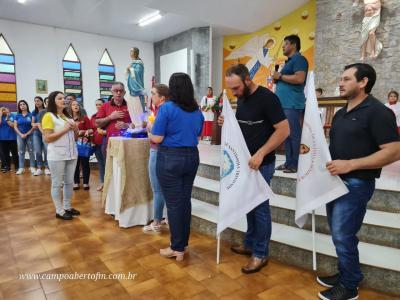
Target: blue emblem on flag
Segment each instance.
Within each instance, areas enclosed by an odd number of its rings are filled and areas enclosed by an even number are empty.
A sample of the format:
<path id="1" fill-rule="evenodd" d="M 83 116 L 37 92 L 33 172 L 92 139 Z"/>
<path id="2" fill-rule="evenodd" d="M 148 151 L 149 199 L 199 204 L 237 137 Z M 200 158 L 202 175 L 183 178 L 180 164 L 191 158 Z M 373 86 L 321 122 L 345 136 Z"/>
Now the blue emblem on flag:
<path id="1" fill-rule="evenodd" d="M 220 173 L 221 179 L 229 175 L 234 169 L 234 165 L 233 161 L 230 156 L 226 150 L 224 150 L 223 153 L 223 161 L 221 169 L 221 175 Z"/>

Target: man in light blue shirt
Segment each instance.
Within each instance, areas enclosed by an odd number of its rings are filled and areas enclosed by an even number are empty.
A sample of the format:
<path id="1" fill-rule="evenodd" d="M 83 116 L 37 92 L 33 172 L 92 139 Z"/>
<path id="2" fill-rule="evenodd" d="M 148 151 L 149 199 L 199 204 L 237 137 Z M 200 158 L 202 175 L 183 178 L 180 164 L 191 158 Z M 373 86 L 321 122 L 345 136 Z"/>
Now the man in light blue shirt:
<path id="1" fill-rule="evenodd" d="M 286 173 L 296 173 L 297 171 L 301 136 L 301 127 L 300 123 L 305 107 L 305 100 L 304 89 L 308 71 L 308 63 L 305 57 L 299 53 L 301 47 L 300 38 L 296 35 L 285 36 L 283 48 L 283 54 L 289 58 L 280 72 L 274 72 L 274 79 L 276 82 L 276 94 L 279 98 L 286 116 L 289 122 L 290 134 L 285 143 L 285 148 L 286 160 L 284 164 L 276 168 Z"/>

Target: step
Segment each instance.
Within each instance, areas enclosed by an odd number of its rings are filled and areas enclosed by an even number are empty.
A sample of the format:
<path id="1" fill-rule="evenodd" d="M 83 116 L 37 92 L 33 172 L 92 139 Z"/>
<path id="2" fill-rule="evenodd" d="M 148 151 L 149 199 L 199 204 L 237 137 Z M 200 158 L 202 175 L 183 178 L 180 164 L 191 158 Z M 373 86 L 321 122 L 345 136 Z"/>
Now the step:
<path id="1" fill-rule="evenodd" d="M 385 184 L 379 183 L 383 181 L 377 180 L 376 189 L 372 198 L 368 204 L 368 208 L 373 210 L 396 213 L 400 213 L 400 191 L 385 189 L 386 188 Z M 291 197 L 295 197 L 296 191 L 296 174 L 287 174 L 280 171 L 276 171 L 271 181 L 271 187 L 274 193 Z M 214 165 L 216 162 L 209 159 L 209 161 L 201 162 L 197 174 L 202 177 L 217 180 L 220 178 L 219 173 L 220 173 L 219 166 Z"/>
<path id="2" fill-rule="evenodd" d="M 400 295 L 400 249 L 359 242 L 360 260 L 365 278 L 363 285 L 383 291 Z M 312 261 L 311 257 L 312 245 L 312 234 L 310 231 L 276 223 L 273 222 L 271 239 L 270 252 L 271 257 L 281 261 L 308 269 L 312 269 Z M 216 206 L 196 199 L 192 199 L 192 213 L 193 217 L 192 224 L 192 229 L 215 237 L 216 225 L 218 217 L 218 207 Z M 330 236 L 322 233 L 316 233 L 316 250 L 318 254 L 318 271 L 326 273 L 335 272 L 336 258 L 336 253 Z M 236 243 L 241 241 L 247 226 L 245 217 L 234 224 L 222 234 L 221 239 L 231 242 Z"/>
<path id="3" fill-rule="evenodd" d="M 362 226 L 358 235 L 359 239 L 362 241 L 395 248 L 400 248 L 400 214 L 377 211 L 368 209 Z M 276 195 L 276 197 L 270 200 L 272 220 L 274 222 L 291 226 L 297 227 L 294 220 L 295 216 L 295 198 L 281 195 Z M 200 176 L 196 176 L 192 193 L 192 197 L 201 201 L 218 206 L 219 200 L 219 181 L 206 178 Z M 327 225 L 326 211 L 324 207 L 316 211 L 316 232 L 330 234 L 329 226 Z M 311 230 L 311 219 L 309 218 L 303 229 Z"/>

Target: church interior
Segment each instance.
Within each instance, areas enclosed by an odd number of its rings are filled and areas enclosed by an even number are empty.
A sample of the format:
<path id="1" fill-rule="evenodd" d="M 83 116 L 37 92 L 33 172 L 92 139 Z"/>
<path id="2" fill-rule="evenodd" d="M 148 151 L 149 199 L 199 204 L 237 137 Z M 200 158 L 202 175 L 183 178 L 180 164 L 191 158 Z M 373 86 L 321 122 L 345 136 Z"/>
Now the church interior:
<path id="1" fill-rule="evenodd" d="M 0 8 L 0 299 L 328 299 L 400 299 L 400 149 L 400 129 L 400 0 L 265 0 L 261 1 L 127 0 L 1 0 Z M 344 172 L 373 185 L 358 224 L 343 227 L 357 226 L 350 242 L 341 241 L 334 225 L 350 213 L 350 207 L 334 218 L 331 205 L 354 191 L 347 175 L 330 169 L 330 163 L 344 158 L 339 155 L 353 151 L 364 152 L 364 166 Z M 372 78 L 359 74 L 366 65 L 375 75 L 372 91 L 367 91 Z M 267 202 L 269 215 L 263 219 L 255 212 Z M 336 273 L 337 279 L 331 286 L 321 277 Z M 292 127 L 293 113 L 299 113 L 298 130 Z M 363 142 L 378 151 L 368 157 Z M 293 150 L 289 141 L 296 132 L 298 141 Z M 349 92 L 350 87 L 365 96 L 365 100 Z M 351 118 L 351 104 L 361 99 Z M 293 93 L 300 102 L 287 103 Z M 268 180 L 264 172 L 266 166 L 272 166 Z M 262 121 L 245 117 L 267 115 Z M 340 249 L 352 243 L 352 253 Z M 262 139 L 259 152 L 251 148 Z M 357 186 L 360 197 L 367 189 Z M 258 156 L 263 149 L 268 149 L 258 162 Z M 347 168 L 355 165 L 351 156 Z M 378 164 L 366 163 L 377 157 Z M 292 155 L 297 163 L 288 165 Z"/>

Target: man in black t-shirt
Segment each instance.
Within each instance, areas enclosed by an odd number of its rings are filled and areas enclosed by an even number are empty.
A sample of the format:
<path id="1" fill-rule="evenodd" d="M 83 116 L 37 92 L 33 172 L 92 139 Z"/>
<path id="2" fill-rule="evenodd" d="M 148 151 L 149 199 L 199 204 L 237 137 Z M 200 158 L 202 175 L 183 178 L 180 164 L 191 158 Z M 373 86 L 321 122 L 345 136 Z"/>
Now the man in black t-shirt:
<path id="1" fill-rule="evenodd" d="M 289 125 L 284 114 L 278 97 L 266 88 L 257 85 L 251 81 L 248 69 L 242 63 L 231 67 L 227 70 L 225 79 L 227 85 L 238 99 L 238 103 L 236 115 L 239 125 L 250 153 L 252 156 L 248 163 L 250 168 L 255 170 L 259 170 L 264 178 L 269 184 L 275 169 L 275 149 L 289 136 Z M 246 266 L 242 267 L 242 273 L 252 273 L 257 272 L 263 268 L 267 263 L 272 222 L 269 204 L 269 200 L 267 200 L 259 205 L 247 214 L 247 220 L 248 226 L 243 246 L 234 246 L 230 249 L 236 253 L 244 255 L 252 255 Z M 218 121 L 220 125 L 224 124 L 222 115 Z"/>
<path id="2" fill-rule="evenodd" d="M 317 278 L 318 283 L 330 288 L 318 294 L 321 299 L 335 300 L 358 299 L 358 286 L 363 278 L 360 267 L 358 249 L 358 240 L 356 236 L 363 222 L 368 202 L 371 198 L 375 189 L 375 178 L 379 178 L 382 167 L 400 159 L 400 145 L 394 113 L 370 94 L 376 80 L 376 72 L 370 65 L 358 63 L 346 66 L 340 80 L 340 96 L 347 99 L 347 105 L 336 113 L 333 119 L 330 134 L 330 150 L 332 157 L 332 161 L 327 163 L 327 168 L 331 175 L 340 175 L 350 192 L 327 204 L 327 216 L 338 259 L 338 273 L 332 276 Z"/>

